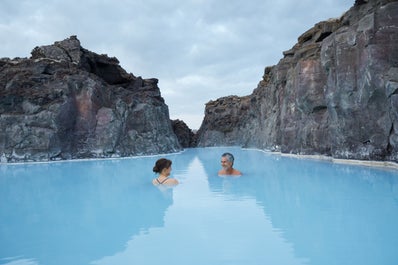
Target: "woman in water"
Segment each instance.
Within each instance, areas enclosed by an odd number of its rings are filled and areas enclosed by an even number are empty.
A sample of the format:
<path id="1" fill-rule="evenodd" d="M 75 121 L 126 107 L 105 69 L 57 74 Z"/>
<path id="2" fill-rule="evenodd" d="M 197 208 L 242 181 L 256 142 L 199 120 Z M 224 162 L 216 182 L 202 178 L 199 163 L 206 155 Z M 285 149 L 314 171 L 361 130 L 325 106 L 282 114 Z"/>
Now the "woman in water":
<path id="1" fill-rule="evenodd" d="M 153 168 L 154 172 L 159 174 L 158 177 L 152 180 L 153 185 L 157 186 L 158 185 L 177 185 L 178 183 L 177 179 L 171 178 L 169 176 L 172 169 L 171 167 L 172 161 L 164 158 L 160 158 L 162 159 L 157 160 Z"/>

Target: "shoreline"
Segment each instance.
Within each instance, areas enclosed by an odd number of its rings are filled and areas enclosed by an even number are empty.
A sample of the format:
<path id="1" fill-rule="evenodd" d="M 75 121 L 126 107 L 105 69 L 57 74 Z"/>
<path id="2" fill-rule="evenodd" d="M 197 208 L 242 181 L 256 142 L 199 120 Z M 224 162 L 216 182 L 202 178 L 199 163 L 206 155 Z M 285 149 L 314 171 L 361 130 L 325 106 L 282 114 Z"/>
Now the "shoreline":
<path id="1" fill-rule="evenodd" d="M 150 157 L 164 156 L 175 155 L 183 153 L 186 150 L 181 150 L 181 151 L 170 153 L 153 154 L 143 155 L 130 156 L 120 157 L 115 157 L 93 158 L 84 158 L 70 159 L 60 160 L 38 161 L 16 162 L 0 162 L 0 168 L 1 166 L 16 165 L 28 165 L 37 164 L 56 163 L 77 162 L 99 161 L 103 161 L 105 160 L 109 161 L 116 160 L 121 160 L 134 159 Z"/>
<path id="2" fill-rule="evenodd" d="M 328 157 L 330 156 L 316 155 L 308 155 L 290 154 L 280 153 L 278 152 L 281 156 L 298 158 L 299 159 L 309 159 L 316 160 L 327 161 L 338 164 L 343 164 L 354 165 L 371 167 L 389 169 L 393 169 L 398 170 L 398 163 L 397 163 L 390 161 L 385 161 L 365 160 L 347 159 Z M 271 151 L 271 153 L 277 153 L 272 151 Z"/>
<path id="3" fill-rule="evenodd" d="M 290 157 L 300 159 L 307 159 L 314 160 L 325 161 L 337 164 L 342 164 L 362 166 L 385 169 L 389 169 L 398 170 L 398 162 L 388 161 L 362 160 L 350 159 L 334 158 L 329 156 L 321 155 L 310 155 L 292 154 L 256 148 L 246 148 L 238 146 L 219 146 L 215 147 L 192 147 L 195 148 L 232 148 L 230 147 L 240 148 L 244 150 L 251 150 L 258 151 L 273 155 L 278 155 L 284 157 Z M 98 158 L 76 159 L 61 160 L 49 161 L 38 161 L 16 162 L 0 162 L 0 166 L 25 165 L 53 163 L 77 162 L 92 161 L 111 160 L 128 159 L 132 159 L 146 157 L 154 157 L 161 156 L 176 155 L 184 153 L 186 149 L 191 149 L 189 148 L 184 148 L 183 150 L 176 152 L 157 154 L 147 155 L 143 155 L 120 157 Z"/>
<path id="4" fill-rule="evenodd" d="M 294 154 L 284 153 L 277 151 L 266 150 L 254 148 L 241 148 L 247 150 L 255 150 L 269 154 L 273 155 L 277 155 L 285 157 L 290 157 L 300 159 L 307 159 L 314 160 L 325 161 L 337 164 L 345 164 L 352 165 L 363 166 L 386 169 L 391 169 L 398 170 L 398 163 L 391 161 L 362 160 L 350 159 L 334 158 L 329 156 L 321 155 L 308 155 Z"/>

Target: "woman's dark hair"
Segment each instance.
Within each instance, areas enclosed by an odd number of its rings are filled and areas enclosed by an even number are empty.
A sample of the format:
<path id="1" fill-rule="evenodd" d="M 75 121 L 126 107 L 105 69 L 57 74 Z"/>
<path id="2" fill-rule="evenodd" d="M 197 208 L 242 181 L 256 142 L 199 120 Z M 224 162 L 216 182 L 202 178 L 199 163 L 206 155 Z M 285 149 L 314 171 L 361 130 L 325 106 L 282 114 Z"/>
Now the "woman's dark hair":
<path id="1" fill-rule="evenodd" d="M 157 173 L 161 173 L 163 169 L 168 168 L 171 166 L 172 162 L 173 161 L 164 158 L 160 158 L 162 159 L 157 160 L 154 167 L 153 168 L 153 172 Z"/>

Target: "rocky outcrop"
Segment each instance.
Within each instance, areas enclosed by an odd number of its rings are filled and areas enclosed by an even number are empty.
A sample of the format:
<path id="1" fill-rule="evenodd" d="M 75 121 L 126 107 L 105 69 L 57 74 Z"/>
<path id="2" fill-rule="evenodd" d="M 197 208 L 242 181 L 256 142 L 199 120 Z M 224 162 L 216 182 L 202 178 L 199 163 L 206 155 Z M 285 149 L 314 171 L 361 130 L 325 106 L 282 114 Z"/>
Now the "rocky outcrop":
<path id="1" fill-rule="evenodd" d="M 251 106 L 250 97 L 227 96 L 207 103 L 205 110 L 205 116 L 201 126 L 196 136 L 198 146 L 211 146 L 228 145 L 232 146 L 237 145 L 243 145 L 242 136 L 245 135 L 246 124 L 249 119 L 248 115 L 249 115 Z"/>
<path id="2" fill-rule="evenodd" d="M 290 50 L 284 52 L 284 57 L 276 66 L 266 67 L 263 78 L 251 95 L 244 97 L 227 97 L 206 103 L 205 117 L 198 134 L 198 146 L 235 145 L 280 151 L 285 153 L 326 155 L 341 158 L 398 161 L 398 2 L 386 0 L 371 0 L 367 1 L 356 1 L 355 5 L 340 18 L 321 22 L 300 36 L 296 45 Z"/>
<path id="3" fill-rule="evenodd" d="M 175 120 L 171 120 L 172 124 L 173 130 L 176 135 L 181 147 L 186 148 L 196 147 L 196 136 L 194 132 L 188 127 L 184 121 L 177 119 Z"/>
<path id="4" fill-rule="evenodd" d="M 74 36 L 49 46 L 34 47 L 30 58 L 0 59 L 0 152 L 1 162 L 32 161 L 41 161 L 82 158 L 116 157 L 173 152 L 181 149 L 170 122 L 168 108 L 160 94 L 156 79 L 143 79 L 128 73 L 120 67 L 117 59 L 91 52 L 81 47 L 78 39 Z"/>

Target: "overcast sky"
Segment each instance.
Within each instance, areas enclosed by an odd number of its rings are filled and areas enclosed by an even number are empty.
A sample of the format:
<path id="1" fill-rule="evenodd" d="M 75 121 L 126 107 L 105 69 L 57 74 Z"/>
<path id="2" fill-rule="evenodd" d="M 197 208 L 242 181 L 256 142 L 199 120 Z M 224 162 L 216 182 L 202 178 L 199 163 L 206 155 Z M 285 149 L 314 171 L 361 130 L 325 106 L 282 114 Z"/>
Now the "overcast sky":
<path id="1" fill-rule="evenodd" d="M 265 67 L 277 64 L 283 57 L 282 52 L 293 47 L 299 36 L 320 21 L 339 17 L 353 5 L 354 0 L 339 1 L 333 0 L 303 0 L 299 1 L 287 0 L 190 0 L 108 0 L 0 0 L 0 57 L 30 57 L 31 50 L 37 46 L 48 45 L 76 34 L 83 47 L 98 54 L 106 54 L 119 60 L 122 68 L 136 76 L 159 79 L 159 89 L 169 108 L 171 119 L 183 119 L 191 129 L 198 129 L 204 116 L 205 103 L 220 97 L 231 95 L 245 96 L 251 93 L 261 79 Z"/>

